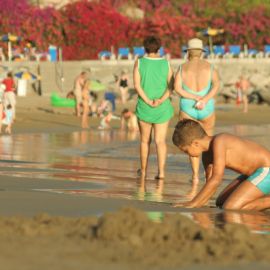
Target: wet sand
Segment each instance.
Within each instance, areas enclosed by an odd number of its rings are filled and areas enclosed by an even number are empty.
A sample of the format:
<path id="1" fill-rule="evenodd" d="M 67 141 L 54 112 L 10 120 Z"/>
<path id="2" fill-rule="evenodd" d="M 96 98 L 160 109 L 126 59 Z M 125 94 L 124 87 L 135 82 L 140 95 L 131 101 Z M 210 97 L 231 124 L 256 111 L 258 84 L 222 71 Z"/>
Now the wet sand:
<path id="1" fill-rule="evenodd" d="M 145 182 L 135 177 L 139 162 L 137 133 L 123 133 L 118 130 L 119 121 L 113 121 L 111 131 L 96 131 L 99 121 L 96 117 L 90 119 L 91 130 L 82 130 L 79 122 L 70 109 L 51 108 L 47 98 L 34 98 L 20 99 L 18 103 L 17 119 L 11 136 L 0 135 L 1 150 L 0 175 L 0 229 L 0 263 L 7 269 L 75 269 L 173 269 L 202 269 L 206 263 L 205 269 L 265 269 L 269 269 L 269 248 L 270 216 L 269 212 L 257 213 L 225 212 L 214 207 L 214 199 L 210 203 L 210 207 L 198 209 L 176 209 L 171 207 L 169 203 L 189 199 L 199 187 L 192 187 L 189 181 L 190 173 L 187 157 L 177 151 L 170 141 L 172 129 L 177 120 L 177 116 L 172 120 L 168 140 L 169 150 L 166 180 L 162 181 L 154 180 L 156 169 L 155 148 L 151 148 L 149 176 Z M 217 108 L 217 125 L 216 132 L 229 132 L 250 138 L 270 148 L 269 127 L 270 106 L 251 106 L 250 111 L 246 116 L 235 106 L 219 104 Z M 103 216 L 107 212 L 113 212 L 127 206 L 142 210 L 142 212 L 132 209 Z M 232 173 L 226 171 L 224 184 L 221 188 L 236 176 Z M 244 227 L 231 227 L 234 223 L 246 225 Z M 175 216 L 176 212 L 181 213 L 184 217 Z M 116 113 L 121 113 L 120 105 Z M 132 101 L 129 107 L 134 108 Z M 246 226 L 252 233 L 246 231 Z"/>

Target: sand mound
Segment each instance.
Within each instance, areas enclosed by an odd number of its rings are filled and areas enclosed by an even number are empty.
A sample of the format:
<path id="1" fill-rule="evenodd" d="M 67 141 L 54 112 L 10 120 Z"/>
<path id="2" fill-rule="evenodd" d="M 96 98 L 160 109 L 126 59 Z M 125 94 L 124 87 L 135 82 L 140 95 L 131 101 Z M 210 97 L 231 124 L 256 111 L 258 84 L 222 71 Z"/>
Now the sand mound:
<path id="1" fill-rule="evenodd" d="M 84 218 L 72 218 L 52 217 L 45 215 L 40 215 L 33 218 L 0 218 L 0 264 L 15 268 L 20 265 L 20 269 L 33 269 L 38 266 L 42 269 L 50 265 L 50 269 L 65 269 L 75 261 L 78 269 L 85 269 L 91 265 L 115 264 L 120 265 L 138 266 L 142 269 L 152 266 L 167 269 L 195 263 L 199 264 L 247 262 L 254 261 L 270 261 L 270 236 L 251 234 L 245 226 L 235 225 L 227 225 L 221 229 L 205 230 L 186 217 L 176 214 L 167 215 L 161 223 L 152 222 L 144 212 L 130 208 L 126 208 L 118 212 L 106 214 L 99 218 L 94 217 Z M 12 261 L 7 259 L 8 254 L 12 254 Z M 54 268 L 51 263 L 56 263 Z"/>

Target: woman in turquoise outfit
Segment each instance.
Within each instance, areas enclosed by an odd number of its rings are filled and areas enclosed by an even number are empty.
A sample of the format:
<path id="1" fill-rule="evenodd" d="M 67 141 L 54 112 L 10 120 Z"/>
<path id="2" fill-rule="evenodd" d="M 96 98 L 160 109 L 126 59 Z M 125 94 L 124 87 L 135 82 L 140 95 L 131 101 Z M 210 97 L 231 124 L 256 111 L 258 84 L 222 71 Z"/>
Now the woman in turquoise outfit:
<path id="1" fill-rule="evenodd" d="M 151 140 L 151 134 L 154 129 L 154 135 L 157 152 L 158 162 L 158 173 L 156 177 L 158 179 L 164 178 L 165 174 L 165 166 L 167 153 L 166 138 L 169 121 L 172 117 L 174 113 L 169 97 L 170 93 L 168 86 L 172 77 L 172 71 L 169 62 L 165 59 L 160 57 L 159 52 L 161 45 L 160 39 L 155 37 L 147 37 L 144 41 L 144 45 L 147 56 L 139 59 L 135 62 L 134 69 L 134 85 L 138 95 L 138 100 L 136 108 L 136 114 L 138 119 L 141 137 L 140 148 L 141 169 L 140 170 L 142 176 L 145 177 L 148 163 L 148 159 Z"/>
<path id="2" fill-rule="evenodd" d="M 179 67 L 179 69 L 175 77 L 175 82 L 174 87 L 176 92 L 181 96 L 180 103 L 180 120 L 186 118 L 198 121 L 204 128 L 209 135 L 213 135 L 213 130 L 215 123 L 215 109 L 214 98 L 219 88 L 219 77 L 217 72 L 210 63 L 202 59 L 201 58 L 203 51 L 203 42 L 199 39 L 195 38 L 188 41 L 188 61 Z M 199 158 L 195 157 L 190 157 L 193 174 L 192 180 L 194 184 L 197 184 L 199 180 Z"/>

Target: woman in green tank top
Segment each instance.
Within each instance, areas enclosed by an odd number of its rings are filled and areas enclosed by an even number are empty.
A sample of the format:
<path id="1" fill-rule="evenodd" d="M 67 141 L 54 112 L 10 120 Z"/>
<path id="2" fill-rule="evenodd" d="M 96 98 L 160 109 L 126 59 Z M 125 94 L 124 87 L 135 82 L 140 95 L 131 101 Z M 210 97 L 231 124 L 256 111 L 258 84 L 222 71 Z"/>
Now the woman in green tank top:
<path id="1" fill-rule="evenodd" d="M 139 59 L 135 62 L 134 71 L 134 85 L 138 95 L 138 100 L 136 108 L 136 114 L 138 118 L 141 137 L 140 151 L 141 165 L 141 175 L 145 178 L 148 163 L 148 159 L 150 146 L 152 129 L 154 130 L 155 142 L 157 148 L 158 164 L 158 174 L 156 178 L 160 179 L 164 177 L 164 173 L 167 153 L 166 138 L 169 121 L 174 113 L 169 97 L 170 93 L 168 86 L 172 77 L 172 70 L 167 60 L 160 57 L 158 50 L 159 51 L 161 44 L 160 39 L 155 37 L 149 37 L 144 40 L 144 45 L 147 56 Z"/>

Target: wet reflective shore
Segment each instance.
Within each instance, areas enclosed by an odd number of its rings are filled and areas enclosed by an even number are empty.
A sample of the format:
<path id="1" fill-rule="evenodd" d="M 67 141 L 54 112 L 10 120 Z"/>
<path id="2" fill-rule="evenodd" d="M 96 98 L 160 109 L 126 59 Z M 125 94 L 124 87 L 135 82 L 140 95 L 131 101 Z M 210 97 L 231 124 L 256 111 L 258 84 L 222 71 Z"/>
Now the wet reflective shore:
<path id="1" fill-rule="evenodd" d="M 154 144 L 151 149 L 149 172 L 148 178 L 144 180 L 137 177 L 136 173 L 139 163 L 139 134 L 122 132 L 118 130 L 102 131 L 91 130 L 69 133 L 45 134 L 41 133 L 33 134 L 17 134 L 10 136 L 1 135 L 0 139 L 1 147 L 0 178 L 11 177 L 18 179 L 48 180 L 59 181 L 57 187 L 50 188 L 36 187 L 27 191 L 32 193 L 41 192 L 52 194 L 64 194 L 72 197 L 77 196 L 111 199 L 123 199 L 129 201 L 153 202 L 161 205 L 179 201 L 184 201 L 192 198 L 203 183 L 203 171 L 201 171 L 201 181 L 199 186 L 192 186 L 190 182 L 190 168 L 187 156 L 179 152 L 172 144 L 170 140 L 171 129 L 168 138 L 167 174 L 165 180 L 155 180 L 156 170 L 156 161 Z M 261 213 L 247 213 L 227 212 L 214 208 L 214 200 L 212 200 L 209 207 L 190 211 L 170 208 L 168 212 L 183 212 L 195 221 L 205 227 L 222 226 L 227 223 L 237 223 L 246 224 L 251 230 L 267 234 L 270 230 L 270 216 L 267 212 Z M 268 137 L 270 126 L 232 126 L 217 128 L 216 132 L 229 132 L 252 139 L 270 148 Z M 226 170 L 224 182 L 220 190 L 237 175 Z M 69 187 L 65 184 L 61 185 L 61 181 L 66 183 L 68 181 L 76 183 L 76 188 Z M 163 213 L 156 211 L 151 216 L 157 219 L 162 218 Z M 21 185 L 25 185 L 22 180 Z"/>

